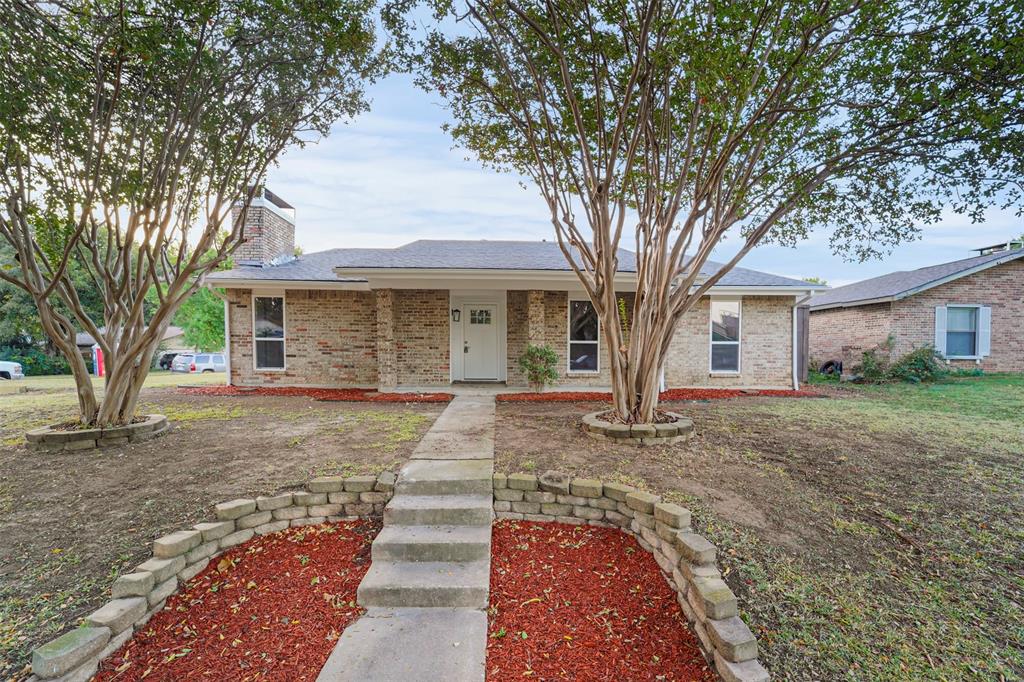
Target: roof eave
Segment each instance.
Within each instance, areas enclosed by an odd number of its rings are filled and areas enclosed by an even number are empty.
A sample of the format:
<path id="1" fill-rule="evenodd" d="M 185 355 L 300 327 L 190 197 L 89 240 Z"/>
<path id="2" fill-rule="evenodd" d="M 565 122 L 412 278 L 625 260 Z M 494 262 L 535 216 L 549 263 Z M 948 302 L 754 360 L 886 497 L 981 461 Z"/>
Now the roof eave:
<path id="1" fill-rule="evenodd" d="M 1024 257 L 1024 251 L 1018 251 L 1007 256 L 974 266 L 928 282 L 921 285 L 904 290 L 888 296 L 830 303 L 811 307 L 811 311 L 825 310 L 840 307 L 858 307 L 878 303 L 899 301 L 944 284 Z"/>
<path id="2" fill-rule="evenodd" d="M 236 278 L 221 278 L 207 277 L 205 284 L 210 287 L 233 289 L 285 288 L 299 290 L 313 290 L 328 289 L 337 290 L 368 291 L 370 288 L 367 281 L 311 280 L 252 278 L 248 279 Z"/>

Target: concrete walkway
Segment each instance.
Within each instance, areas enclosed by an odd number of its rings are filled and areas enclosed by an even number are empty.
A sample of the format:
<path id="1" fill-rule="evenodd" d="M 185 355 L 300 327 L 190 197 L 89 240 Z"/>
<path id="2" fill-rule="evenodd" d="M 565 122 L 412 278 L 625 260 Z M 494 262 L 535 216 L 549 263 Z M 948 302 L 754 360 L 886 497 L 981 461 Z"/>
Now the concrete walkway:
<path id="1" fill-rule="evenodd" d="M 372 565 L 358 588 L 358 602 L 368 613 L 345 630 L 318 678 L 318 682 L 415 680 L 420 681 L 483 681 L 485 676 L 486 615 L 489 587 L 495 402 L 492 395 L 464 395 L 456 397 L 437 419 L 400 472 L 394 496 L 384 511 L 384 528 L 372 544 Z"/>

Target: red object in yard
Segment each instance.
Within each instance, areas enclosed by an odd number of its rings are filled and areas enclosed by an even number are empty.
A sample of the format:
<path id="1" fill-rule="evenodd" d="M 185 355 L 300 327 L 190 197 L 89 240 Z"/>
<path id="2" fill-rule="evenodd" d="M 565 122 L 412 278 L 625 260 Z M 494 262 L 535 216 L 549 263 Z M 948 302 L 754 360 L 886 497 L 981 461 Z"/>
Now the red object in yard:
<path id="1" fill-rule="evenodd" d="M 228 680 L 315 681 L 343 630 L 364 612 L 356 603 L 356 589 L 370 565 L 370 544 L 380 526 L 371 522 L 357 521 L 289 529 L 257 538 L 215 557 L 208 567 L 167 600 L 166 605 L 124 645 L 102 663 L 95 680 L 105 682 L 147 680 Z"/>
<path id="2" fill-rule="evenodd" d="M 105 376 L 105 370 L 104 357 L 102 349 L 97 343 L 92 348 L 93 355 L 94 373 L 95 376 L 101 377 Z"/>
<path id="3" fill-rule="evenodd" d="M 553 680 L 638 682 L 651 680 L 709 682 L 718 678 L 708 666 L 677 602 L 675 591 L 668 585 L 652 555 L 641 549 L 634 539 L 615 529 L 552 523 L 504 521 L 493 525 L 487 656 L 487 681 Z"/>
<path id="4" fill-rule="evenodd" d="M 196 366 L 195 362 L 192 362 L 190 365 L 190 373 L 195 373 L 196 371 Z"/>

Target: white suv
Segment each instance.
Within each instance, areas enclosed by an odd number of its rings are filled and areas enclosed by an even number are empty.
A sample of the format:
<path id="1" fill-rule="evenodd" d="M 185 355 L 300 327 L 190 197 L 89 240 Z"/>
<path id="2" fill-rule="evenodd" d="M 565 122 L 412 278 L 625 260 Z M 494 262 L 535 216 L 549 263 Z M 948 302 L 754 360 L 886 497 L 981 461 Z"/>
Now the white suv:
<path id="1" fill-rule="evenodd" d="M 217 372 L 222 372 L 226 371 L 225 357 L 222 353 L 200 353 L 196 354 L 188 353 L 183 353 L 176 356 L 171 363 L 171 371 L 176 372 L 194 373 Z"/>
<path id="2" fill-rule="evenodd" d="M 0 361 L 0 379 L 4 380 L 19 379 L 24 379 L 23 367 L 18 363 L 10 361 Z"/>

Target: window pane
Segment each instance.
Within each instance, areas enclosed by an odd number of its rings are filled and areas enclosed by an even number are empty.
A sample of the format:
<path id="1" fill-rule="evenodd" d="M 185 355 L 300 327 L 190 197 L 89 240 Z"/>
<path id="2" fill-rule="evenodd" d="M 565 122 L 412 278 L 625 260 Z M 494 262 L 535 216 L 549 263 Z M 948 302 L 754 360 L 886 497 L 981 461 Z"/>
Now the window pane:
<path id="1" fill-rule="evenodd" d="M 976 333 L 971 330 L 966 332 L 947 332 L 947 341 L 946 356 L 974 356 L 976 353 Z"/>
<path id="2" fill-rule="evenodd" d="M 569 344 L 569 369 L 572 371 L 598 371 L 598 343 L 574 342 Z"/>
<path id="3" fill-rule="evenodd" d="M 284 338 L 284 299 L 280 297 L 257 297 L 255 301 L 255 338 L 275 338 L 280 339 Z"/>
<path id="4" fill-rule="evenodd" d="M 284 342 L 276 340 L 256 340 L 256 360 L 257 368 L 264 369 L 284 369 Z"/>
<path id="5" fill-rule="evenodd" d="M 954 307 L 947 307 L 947 331 L 972 332 L 976 330 L 976 308 Z"/>
<path id="6" fill-rule="evenodd" d="M 196 362 L 199 363 L 206 364 L 210 362 L 209 357 L 208 355 L 200 355 L 196 356 Z"/>
<path id="7" fill-rule="evenodd" d="M 711 308 L 712 341 L 739 341 L 739 302 L 712 301 Z"/>
<path id="8" fill-rule="evenodd" d="M 711 351 L 711 371 L 739 371 L 739 344 L 712 344 Z"/>
<path id="9" fill-rule="evenodd" d="M 571 341 L 596 341 L 598 337 L 598 319 L 591 301 L 570 301 L 570 314 L 569 337 Z"/>

